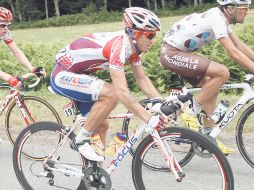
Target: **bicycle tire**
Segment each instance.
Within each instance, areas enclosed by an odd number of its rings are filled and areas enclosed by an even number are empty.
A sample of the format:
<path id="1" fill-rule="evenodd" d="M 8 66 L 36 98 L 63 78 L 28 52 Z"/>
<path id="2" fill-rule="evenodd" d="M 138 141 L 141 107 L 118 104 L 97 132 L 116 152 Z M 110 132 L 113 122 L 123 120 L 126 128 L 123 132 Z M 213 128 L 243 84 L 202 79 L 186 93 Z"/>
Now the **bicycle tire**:
<path id="1" fill-rule="evenodd" d="M 52 150 L 58 145 L 58 140 L 54 139 L 54 135 L 64 135 L 65 131 L 65 127 L 60 124 L 52 122 L 37 122 L 24 129 L 17 138 L 14 145 L 13 154 L 13 165 L 16 176 L 23 189 L 30 190 L 37 189 L 35 190 L 49 189 L 47 190 L 59 189 L 59 187 L 63 187 L 63 189 L 79 189 L 85 185 L 82 185 L 82 179 L 72 178 L 74 176 L 63 174 L 65 173 L 54 172 L 54 170 L 45 170 L 43 167 L 43 161 Z M 76 160 L 74 154 L 80 155 L 78 152 L 70 148 L 70 144 L 66 142 L 55 154 L 57 154 L 57 162 L 50 167 L 57 168 L 59 162 L 66 164 L 79 166 L 81 170 L 85 166 L 85 161 L 84 157 L 80 156 L 79 157 L 81 164 L 79 165 L 75 162 Z M 32 150 L 34 154 L 41 154 L 41 160 L 34 161 L 36 160 L 27 159 L 22 153 L 22 149 L 28 146 Z M 30 144 L 27 145 L 26 142 L 34 139 L 34 143 L 37 143 L 37 146 L 30 146 Z M 75 135 L 73 132 L 68 136 L 68 140 L 71 142 L 74 137 L 75 139 Z M 51 171 L 51 175 L 48 174 L 44 176 L 40 173 L 44 172 Z M 54 180 L 53 183 L 49 180 L 52 175 Z M 60 151 L 64 155 L 60 157 Z M 70 164 L 70 162 L 74 164 Z"/>
<path id="2" fill-rule="evenodd" d="M 219 149 L 205 136 L 191 130 L 177 127 L 170 127 L 172 128 L 167 128 L 160 132 L 160 136 L 165 139 L 166 138 L 169 140 L 177 137 L 183 140 L 185 139 L 196 143 L 204 148 L 211 154 L 211 158 L 196 156 L 198 157 L 193 157 L 192 161 L 187 165 L 182 168 L 185 173 L 185 177 L 183 178 L 182 182 L 176 182 L 175 176 L 170 176 L 166 173 L 160 173 L 158 180 L 153 176 L 156 176 L 154 172 L 143 167 L 143 160 L 150 148 L 154 142 L 151 136 L 148 136 L 144 139 L 142 141 L 137 148 L 132 162 L 132 176 L 134 185 L 137 190 L 146 189 L 146 190 L 153 189 L 161 189 L 161 190 L 170 188 L 171 190 L 178 189 L 176 190 L 187 189 L 191 190 L 194 189 L 213 189 L 217 190 L 221 189 L 226 190 L 234 190 L 234 179 L 231 167 L 227 159 Z M 208 177 L 206 173 L 204 173 L 205 169 L 209 173 L 213 174 L 211 178 Z M 215 163 L 215 166 L 211 165 Z M 215 173 L 218 172 L 218 175 Z M 203 167 L 203 163 L 205 167 Z"/>
<path id="3" fill-rule="evenodd" d="M 185 156 L 182 157 L 181 161 L 179 161 L 179 163 L 182 167 L 188 163 L 192 158 L 194 155 L 192 146 L 190 144 L 189 151 L 188 149 L 185 153 Z M 145 161 L 143 161 L 144 166 L 145 166 L 150 169 L 156 171 L 168 172 L 168 167 L 164 167 L 151 162 Z M 131 132 L 130 132 L 129 128 L 131 120 L 130 118 L 125 118 L 123 122 L 122 129 L 122 133 L 126 134 L 127 138 L 125 139 L 128 139 L 130 135 Z M 150 99 L 145 99 L 139 102 L 144 108 L 147 104 L 152 103 Z M 131 147 L 130 152 L 131 156 L 134 156 L 136 149 L 135 145 Z M 143 135 L 139 141 L 146 137 L 144 136 Z M 138 142 L 135 144 L 139 144 Z"/>
<path id="4" fill-rule="evenodd" d="M 253 137 L 254 133 L 253 120 L 247 120 L 254 117 L 254 104 L 252 104 L 245 110 L 239 119 L 237 123 L 236 130 L 236 140 L 238 148 L 242 156 L 249 165 L 253 168 L 254 168 L 254 153 L 253 149 L 254 141 Z"/>
<path id="5" fill-rule="evenodd" d="M 36 116 L 37 117 L 35 120 L 36 122 L 41 121 L 54 121 L 58 123 L 62 123 L 61 119 L 59 115 L 52 105 L 46 101 L 38 97 L 32 96 L 24 96 L 23 99 L 27 108 L 31 114 L 33 120 Z M 5 122 L 5 128 L 8 138 L 12 145 L 13 145 L 16 139 L 18 134 L 20 133 L 24 126 L 27 126 L 27 123 L 25 122 L 23 117 L 18 107 L 17 106 L 16 101 L 12 101 L 6 113 Z M 28 125 L 33 123 L 33 121 L 29 120 L 29 124 Z M 29 110 L 33 108 L 33 111 Z M 13 118 L 15 115 L 15 119 Z"/>

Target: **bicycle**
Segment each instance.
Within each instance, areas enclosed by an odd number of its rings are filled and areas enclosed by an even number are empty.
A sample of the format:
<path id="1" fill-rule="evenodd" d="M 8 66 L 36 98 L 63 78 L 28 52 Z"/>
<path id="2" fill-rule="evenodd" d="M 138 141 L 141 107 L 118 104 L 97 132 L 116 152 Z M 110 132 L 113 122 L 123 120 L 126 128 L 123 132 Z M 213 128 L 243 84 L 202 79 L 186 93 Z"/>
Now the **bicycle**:
<path id="1" fill-rule="evenodd" d="M 254 141 L 254 127 L 251 126 L 253 122 L 251 119 L 254 114 L 254 104 L 252 103 L 254 98 L 254 88 L 253 84 L 254 74 L 248 74 L 244 76 L 245 80 L 241 83 L 224 84 L 220 89 L 223 90 L 242 89 L 244 92 L 238 99 L 236 103 L 228 109 L 222 120 L 217 124 L 215 126 L 209 135 L 214 139 L 219 135 L 221 131 L 227 127 L 230 122 L 237 114 L 241 110 L 244 105 L 251 103 L 248 107 L 242 114 L 236 125 L 236 140 L 238 148 L 242 156 L 249 165 L 254 169 L 254 153 L 253 149 Z M 180 86 L 182 87 L 173 90 L 173 94 L 172 94 L 164 99 L 174 99 L 177 95 L 197 92 L 201 90 L 201 88 L 186 88 L 183 81 L 180 77 Z M 154 170 L 167 171 L 167 168 L 158 163 L 156 164 L 156 159 L 148 161 L 149 160 L 144 160 L 144 164 L 149 168 Z M 190 149 L 185 151 L 186 156 L 182 160 L 182 165 L 186 165 L 192 158 L 195 153 L 190 146 Z M 126 118 L 123 123 L 122 131 L 127 134 L 130 132 L 129 128 L 131 120 L 130 118 Z M 144 100 L 140 102 L 145 106 L 153 103 L 148 100 Z M 201 133 L 202 131 L 202 125 L 199 120 L 197 124 Z M 133 157 L 136 148 L 132 148 L 130 152 Z M 178 126 L 185 125 L 178 121 Z"/>
<path id="2" fill-rule="evenodd" d="M 231 168 L 226 158 L 221 152 L 208 138 L 201 134 L 188 129 L 172 127 L 167 128 L 155 129 L 148 126 L 142 122 L 138 124 L 137 129 L 125 144 L 118 150 L 108 168 L 106 169 L 99 167 L 98 163 L 86 159 L 75 150 L 71 148 L 71 144 L 75 135 L 74 131 L 77 127 L 80 119 L 77 115 L 74 126 L 64 126 L 60 124 L 52 122 L 38 122 L 31 125 L 23 130 L 18 137 L 15 143 L 13 151 L 13 166 L 18 180 L 23 188 L 27 190 L 52 189 L 92 189 L 109 190 L 112 186 L 112 182 L 110 176 L 123 160 L 131 148 L 138 140 L 143 133 L 150 133 L 141 142 L 138 146 L 132 161 L 132 177 L 135 188 L 140 190 L 149 189 L 163 189 L 170 186 L 173 189 L 204 189 L 213 189 L 234 190 L 234 181 Z M 167 173 L 160 173 L 159 180 L 155 180 L 153 172 L 145 168 L 142 162 L 151 150 L 158 152 L 157 156 L 163 160 L 174 177 L 170 177 Z M 181 149 L 181 145 L 190 147 L 193 143 L 194 148 L 204 151 L 208 156 L 204 157 L 200 156 L 195 157 L 188 165 L 182 168 L 178 161 L 180 155 L 175 151 Z M 23 148 L 30 149 L 30 151 L 42 160 L 31 160 L 23 156 L 22 152 Z M 116 114 L 109 116 L 109 119 L 124 118 L 133 118 L 133 114 L 128 113 L 126 114 Z M 206 180 L 207 176 L 200 174 L 200 169 L 205 170 L 212 174 L 210 182 Z M 59 133 L 63 137 L 59 144 L 58 142 Z M 164 104 L 164 110 L 171 106 Z M 174 182 L 179 184 L 173 184 Z"/>
<path id="3" fill-rule="evenodd" d="M 41 98 L 33 96 L 28 96 L 24 94 L 24 92 L 19 89 L 12 87 L 7 83 L 0 83 L 0 89 L 7 89 L 6 93 L 8 93 L 4 98 L 0 100 L 0 116 L 8 106 L 5 117 L 5 128 L 8 138 L 13 145 L 18 135 L 24 127 L 22 126 L 27 126 L 37 121 L 49 120 L 49 118 L 57 122 L 62 124 L 61 119 L 56 111 L 51 104 Z M 24 83 L 29 89 L 39 85 L 40 79 L 34 73 L 29 73 L 19 78 L 24 79 Z M 26 84 L 27 83 L 32 82 L 28 80 L 35 79 L 32 84 Z M 4 92 L 4 90 L 1 91 Z"/>

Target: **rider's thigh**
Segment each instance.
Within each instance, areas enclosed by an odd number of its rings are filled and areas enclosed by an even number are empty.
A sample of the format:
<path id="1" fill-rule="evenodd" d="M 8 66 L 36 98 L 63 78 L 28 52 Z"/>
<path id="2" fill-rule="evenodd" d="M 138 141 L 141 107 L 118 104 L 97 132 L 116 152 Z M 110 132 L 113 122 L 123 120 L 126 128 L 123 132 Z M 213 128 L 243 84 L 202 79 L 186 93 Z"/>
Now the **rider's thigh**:
<path id="1" fill-rule="evenodd" d="M 227 80 L 230 76 L 230 75 L 229 71 L 226 66 L 221 64 L 214 61 L 210 61 L 212 62 L 210 63 L 206 73 L 206 76 L 215 77 L 219 77 L 223 78 Z"/>
<path id="2" fill-rule="evenodd" d="M 104 82 L 103 86 L 100 91 L 99 94 L 99 96 L 98 100 L 108 99 L 112 101 L 118 102 L 118 99 L 113 86 L 112 84 L 105 82 Z"/>

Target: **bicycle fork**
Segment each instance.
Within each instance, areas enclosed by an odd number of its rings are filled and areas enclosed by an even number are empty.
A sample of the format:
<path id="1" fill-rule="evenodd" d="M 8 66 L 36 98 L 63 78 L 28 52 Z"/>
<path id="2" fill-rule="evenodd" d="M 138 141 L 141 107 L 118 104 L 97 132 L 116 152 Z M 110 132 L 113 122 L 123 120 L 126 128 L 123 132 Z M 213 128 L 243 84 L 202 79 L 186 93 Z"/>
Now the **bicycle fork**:
<path id="1" fill-rule="evenodd" d="M 165 162 L 175 177 L 177 182 L 181 182 L 185 175 L 182 169 L 173 153 L 166 140 L 162 140 L 160 136 L 159 135 L 158 131 L 154 129 L 152 133 L 151 134 L 152 137 L 155 142 L 156 143 L 158 144 L 158 148 L 159 148 L 165 161 Z"/>

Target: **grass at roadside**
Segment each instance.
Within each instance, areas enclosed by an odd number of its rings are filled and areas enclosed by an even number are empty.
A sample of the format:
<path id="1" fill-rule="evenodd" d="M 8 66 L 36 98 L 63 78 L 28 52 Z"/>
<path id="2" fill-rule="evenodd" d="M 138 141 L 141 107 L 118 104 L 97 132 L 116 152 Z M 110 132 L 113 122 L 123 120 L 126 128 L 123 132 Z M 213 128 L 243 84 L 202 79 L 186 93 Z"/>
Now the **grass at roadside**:
<path id="1" fill-rule="evenodd" d="M 38 28 L 32 29 L 18 29 L 12 31 L 15 37 L 15 40 L 19 43 L 23 43 L 23 42 L 35 44 L 43 44 L 53 46 L 57 46 L 60 48 L 86 33 L 98 32 L 107 31 L 113 31 L 122 30 L 123 26 L 122 22 L 114 22 L 110 23 L 106 23 L 86 25 L 80 25 L 61 27 Z M 167 32 L 173 23 L 184 17 L 185 16 L 175 16 L 173 17 L 166 17 L 160 18 L 162 27 L 162 32 Z M 251 24 L 254 19 L 254 12 L 252 9 L 249 14 L 246 18 L 246 24 Z M 245 25 L 243 24 L 238 24 L 233 27 L 236 31 Z"/>

